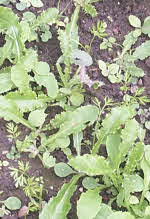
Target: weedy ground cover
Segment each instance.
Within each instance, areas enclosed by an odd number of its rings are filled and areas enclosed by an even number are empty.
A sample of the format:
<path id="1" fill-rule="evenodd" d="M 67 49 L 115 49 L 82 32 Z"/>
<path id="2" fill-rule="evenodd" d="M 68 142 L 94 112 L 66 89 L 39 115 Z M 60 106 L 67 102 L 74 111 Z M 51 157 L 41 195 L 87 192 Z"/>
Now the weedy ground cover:
<path id="1" fill-rule="evenodd" d="M 148 219 L 150 215 L 150 174 L 149 107 L 148 86 L 144 87 L 143 81 L 148 77 L 148 70 L 143 67 L 148 62 L 150 54 L 150 17 L 145 15 L 142 19 L 132 13 L 126 14 L 126 23 L 130 30 L 125 33 L 122 40 L 118 40 L 114 33 L 119 33 L 118 29 L 113 29 L 110 35 L 107 29 L 113 22 L 110 14 L 103 20 L 99 20 L 99 14 L 106 2 L 96 0 L 75 0 L 64 5 L 64 1 L 59 1 L 44 9 L 44 1 L 8 1 L 0 1 L 0 30 L 2 42 L 0 49 L 0 119 L 5 122 L 6 131 L 5 138 L 10 146 L 7 151 L 3 146 L 0 152 L 0 160 L 1 182 L 9 180 L 5 188 L 5 183 L 0 185 L 0 217 L 16 215 L 18 217 L 46 219 L 52 218 L 61 219 L 70 218 L 107 219 L 122 218 L 132 219 L 139 218 Z M 44 52 L 40 55 L 39 51 L 40 45 L 45 49 L 54 39 L 58 43 L 59 51 L 54 62 L 46 62 Z M 80 33 L 82 25 L 82 17 L 89 34 L 88 42 L 84 41 Z M 110 92 L 108 85 L 113 89 L 118 89 L 116 98 Z M 17 196 L 11 190 L 20 190 Z M 107 8 L 117 7 L 115 2 Z M 55 193 L 54 188 L 57 181 L 59 182 Z M 103 96 L 104 89 L 108 92 Z M 97 73 L 96 77 L 90 73 Z M 38 173 L 34 172 L 34 165 Z M 70 7 L 71 13 L 67 12 Z M 23 194 L 23 199 L 19 194 Z M 17 9 L 18 13 L 13 12 Z"/>

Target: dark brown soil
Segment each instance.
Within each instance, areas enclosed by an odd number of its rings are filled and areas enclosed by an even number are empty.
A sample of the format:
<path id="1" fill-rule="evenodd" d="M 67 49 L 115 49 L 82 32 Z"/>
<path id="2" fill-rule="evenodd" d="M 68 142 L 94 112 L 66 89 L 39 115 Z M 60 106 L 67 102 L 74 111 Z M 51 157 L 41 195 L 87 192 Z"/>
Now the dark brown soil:
<path id="1" fill-rule="evenodd" d="M 117 40 L 118 44 L 122 42 L 125 35 L 133 28 L 129 25 L 128 16 L 132 14 L 138 16 L 143 21 L 145 17 L 150 15 L 150 0 L 104 0 L 96 3 L 95 4 L 98 14 L 98 16 L 92 19 L 91 16 L 86 15 L 81 11 L 78 23 L 79 27 L 80 42 L 85 46 L 85 45 L 89 44 L 92 36 L 90 32 L 92 25 L 97 23 L 97 21 L 106 21 L 107 25 L 107 32 L 108 36 L 114 36 Z M 97 65 L 97 60 L 100 59 L 110 61 L 116 56 L 117 47 L 112 52 L 104 51 L 100 51 L 99 46 L 101 40 L 96 37 L 92 45 L 91 54 L 94 64 L 86 70 L 91 78 L 91 79 L 104 81 L 106 84 L 97 90 L 86 88 L 86 98 L 87 102 L 90 102 L 92 97 L 96 96 L 99 100 L 103 102 L 105 96 L 112 98 L 116 102 L 120 102 L 122 99 L 122 95 L 119 84 L 112 84 L 105 78 L 101 75 Z M 55 175 L 52 169 L 48 170 L 43 167 L 39 159 L 29 159 L 27 154 L 22 154 L 20 159 L 25 162 L 29 161 L 31 166 L 30 173 L 31 176 L 43 176 L 45 188 L 48 190 L 48 194 L 44 194 L 43 199 L 47 201 L 53 196 L 55 196 L 66 179 L 62 179 L 56 176 Z M 10 196 L 16 196 L 20 198 L 23 205 L 27 205 L 28 201 L 29 201 L 21 189 L 16 189 L 13 180 L 10 175 L 8 167 L 3 167 L 0 171 L 0 190 L 4 193 L 0 196 L 0 200 L 4 200 Z M 48 62 L 50 65 L 54 65 L 61 53 L 59 46 L 59 42 L 55 41 L 55 31 L 53 39 L 46 42 L 32 43 L 37 46 L 40 60 Z M 12 145 L 8 140 L 5 121 L 1 120 L 0 127 L 0 160 L 7 160 L 5 155 L 10 149 Z M 150 69 L 150 59 L 148 59 L 139 64 L 144 70 L 146 74 L 142 80 L 144 86 L 147 94 L 150 98 L 150 77 L 149 73 Z M 52 7 L 56 7 L 58 1 L 54 0 L 44 0 L 44 7 L 41 9 L 30 8 L 31 11 L 37 14 L 46 9 Z M 65 15 L 70 17 L 74 9 L 74 6 L 72 2 L 68 0 L 62 0 L 60 4 L 60 9 L 61 11 L 68 5 Z M 79 193 L 79 187 L 72 200 L 73 206 L 67 218 L 70 219 L 76 219 L 76 207 L 74 207 L 77 201 L 80 191 Z M 17 212 L 13 212 L 11 215 L 3 217 L 3 219 L 18 219 Z M 25 218 L 30 219 L 38 219 L 38 213 L 31 213 Z M 57 151 L 57 156 L 61 161 L 65 161 L 65 157 L 62 152 Z M 17 161 L 8 160 L 11 167 L 17 165 Z M 150 133 L 147 133 L 146 138 L 146 142 L 150 142 L 149 137 Z M 8 5 L 13 9 L 15 13 L 18 13 L 16 9 L 12 5 Z M 24 127 L 21 127 L 21 131 L 25 133 Z M 0 45 L 3 41 L 0 35 Z M 112 23 L 108 18 L 108 16 L 112 18 Z M 87 134 L 91 132 L 87 132 Z"/>

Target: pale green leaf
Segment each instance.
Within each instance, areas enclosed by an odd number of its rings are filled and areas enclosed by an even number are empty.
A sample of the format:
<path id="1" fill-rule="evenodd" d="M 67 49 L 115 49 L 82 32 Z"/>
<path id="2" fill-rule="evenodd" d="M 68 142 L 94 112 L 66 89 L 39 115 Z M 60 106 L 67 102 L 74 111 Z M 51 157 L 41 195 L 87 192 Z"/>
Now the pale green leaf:
<path id="1" fill-rule="evenodd" d="M 71 174 L 75 173 L 77 172 L 73 171 L 73 169 L 68 165 L 66 163 L 60 162 L 61 163 L 57 163 L 54 167 L 55 174 L 60 177 L 65 177 Z"/>
<path id="2" fill-rule="evenodd" d="M 137 57 L 135 58 L 138 59 L 143 60 L 149 56 L 150 56 L 150 51 L 149 53 L 150 49 L 150 40 L 147 40 L 147 41 L 143 43 L 138 47 L 136 48 L 134 54 L 133 52 L 133 56 Z"/>
<path id="3" fill-rule="evenodd" d="M 108 175 L 112 174 L 112 172 L 111 168 L 110 168 L 108 163 L 104 158 L 104 157 L 96 155 L 86 154 L 82 156 L 77 156 L 73 158 L 70 159 L 69 164 L 76 170 L 80 172 L 86 173 L 86 174 L 90 176 L 103 175 Z"/>
<path id="4" fill-rule="evenodd" d="M 150 17 L 147 17 L 147 20 L 146 18 L 142 27 L 142 32 L 145 34 L 150 34 Z"/>
<path id="5" fill-rule="evenodd" d="M 104 61 L 100 60 L 98 60 L 98 63 L 99 67 L 102 71 L 106 71 L 107 69 L 106 63 Z"/>
<path id="6" fill-rule="evenodd" d="M 83 187 L 87 189 L 96 189 L 99 185 L 96 180 L 95 178 L 91 177 L 85 177 L 82 182 Z"/>
<path id="7" fill-rule="evenodd" d="M 94 219 L 105 219 L 110 215 L 113 213 L 110 206 L 107 205 L 102 203 L 100 209 L 98 213 Z"/>
<path id="8" fill-rule="evenodd" d="M 138 204 L 139 202 L 139 200 L 136 196 L 132 195 L 131 195 L 129 199 L 129 203 L 132 204 Z"/>
<path id="9" fill-rule="evenodd" d="M 35 78 L 36 82 L 41 86 L 47 87 L 46 88 L 48 93 L 48 97 L 49 96 L 53 98 L 56 98 L 58 91 L 58 87 L 57 80 L 56 80 L 54 75 L 51 73 L 47 74 L 49 75 L 40 75 L 36 74 L 34 78 Z"/>
<path id="10" fill-rule="evenodd" d="M 85 4 L 83 8 L 85 12 L 89 14 L 93 17 L 97 16 L 97 12 L 94 6 L 90 4 Z"/>
<path id="11" fill-rule="evenodd" d="M 45 109 L 40 109 L 42 110 L 38 110 L 32 111 L 29 115 L 28 120 L 30 124 L 34 127 L 41 127 L 45 121 L 46 116 L 45 112 L 44 114 Z"/>
<path id="12" fill-rule="evenodd" d="M 129 18 L 129 22 L 133 27 L 140 28 L 141 26 L 141 22 L 139 18 L 133 15 L 130 15 Z"/>
<path id="13" fill-rule="evenodd" d="M 80 106 L 84 101 L 84 96 L 81 94 L 77 92 L 75 93 L 73 93 L 70 98 L 70 100 L 72 104 L 72 105 L 76 106 Z"/>
<path id="14" fill-rule="evenodd" d="M 4 201 L 5 206 L 9 209 L 12 210 L 16 210 L 21 208 L 21 201 L 16 197 L 10 197 Z"/>
<path id="15" fill-rule="evenodd" d="M 43 2 L 40 0 L 30 0 L 31 3 L 33 7 L 37 7 L 38 8 L 43 7 Z"/>
<path id="16" fill-rule="evenodd" d="M 18 64 L 16 65 L 11 68 L 11 79 L 16 86 L 17 87 L 19 88 L 20 92 L 25 93 L 30 90 L 29 85 L 29 77 L 27 72 L 24 67 L 25 66 L 20 65 L 22 64 Z"/>
<path id="17" fill-rule="evenodd" d="M 38 62 L 35 67 L 34 70 L 35 70 L 37 74 L 42 75 L 48 75 L 50 71 L 50 68 L 47 62 L 41 62 L 43 61 L 39 62 Z"/>
<path id="18" fill-rule="evenodd" d="M 52 156 L 50 156 L 49 151 L 48 153 L 47 151 L 43 153 L 43 157 L 42 162 L 44 166 L 44 167 L 49 168 L 56 166 L 55 165 L 55 163 L 56 159 Z"/>
<path id="19" fill-rule="evenodd" d="M 20 11 L 24 11 L 22 10 L 26 9 L 27 5 L 25 2 L 21 2 L 16 4 L 16 9 Z"/>
<path id="20" fill-rule="evenodd" d="M 146 159 L 145 160 L 144 156 L 140 164 L 142 169 L 144 173 L 144 190 L 145 192 L 149 190 L 150 180 L 150 166 Z"/>
<path id="21" fill-rule="evenodd" d="M 55 147 L 58 148 L 63 148 L 61 149 L 68 147 L 70 143 L 70 140 L 68 136 L 66 137 L 61 137 L 56 139 L 55 142 Z"/>
<path id="22" fill-rule="evenodd" d="M 82 132 L 78 132 L 73 135 L 74 146 L 76 149 L 77 155 L 79 155 L 80 157 L 81 151 L 81 142 L 83 138 L 83 133 Z"/>
<path id="23" fill-rule="evenodd" d="M 8 120 L 12 120 L 17 123 L 21 123 L 31 129 L 33 129 L 33 125 L 32 127 L 28 121 L 24 119 L 22 115 L 18 109 L 17 105 L 11 100 L 10 100 L 3 96 L 0 96 L 0 117 L 5 118 L 3 119 L 10 121 Z"/>
<path id="24" fill-rule="evenodd" d="M 8 91 L 12 89 L 13 85 L 13 82 L 11 80 L 11 76 L 10 72 L 8 73 L 1 73 L 0 76 L 0 93 L 3 93 Z"/>
<path id="25" fill-rule="evenodd" d="M 83 66 L 88 66 L 92 65 L 93 61 L 92 62 L 92 58 L 87 52 L 77 49 L 73 51 L 72 56 L 73 62 L 77 65 L 81 66 L 85 65 Z"/>
<path id="26" fill-rule="evenodd" d="M 39 219 L 66 219 L 66 215 L 67 215 L 71 207 L 70 200 L 71 197 L 76 189 L 77 186 L 75 185 L 77 181 L 80 177 L 80 175 L 76 175 L 78 176 L 74 176 L 70 182 L 66 184 L 63 185 L 61 189 L 58 193 L 56 197 L 51 198 L 49 202 L 44 207 L 42 211 L 39 216 Z"/>
<path id="27" fill-rule="evenodd" d="M 90 219 L 94 219 L 101 207 L 101 203 L 102 199 L 99 195 L 99 189 L 94 189 L 96 190 L 89 190 L 84 193 L 82 193 L 80 198 L 78 202 L 77 203 L 77 214 L 79 219 L 84 219 L 82 218 Z"/>

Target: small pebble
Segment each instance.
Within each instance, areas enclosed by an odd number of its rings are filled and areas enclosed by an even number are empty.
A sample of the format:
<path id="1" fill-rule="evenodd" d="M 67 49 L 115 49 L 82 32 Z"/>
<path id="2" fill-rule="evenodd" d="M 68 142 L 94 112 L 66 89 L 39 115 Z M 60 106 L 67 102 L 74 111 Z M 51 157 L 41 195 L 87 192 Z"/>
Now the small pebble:
<path id="1" fill-rule="evenodd" d="M 53 190 L 53 186 L 50 186 L 50 189 Z"/>
<path id="2" fill-rule="evenodd" d="M 83 187 L 80 187 L 79 190 L 81 192 L 83 192 Z"/>
<path id="3" fill-rule="evenodd" d="M 2 151 L 2 155 L 4 155 L 8 153 L 7 149 L 6 151 Z"/>
<path id="4" fill-rule="evenodd" d="M 24 206 L 19 210 L 18 215 L 19 219 L 20 218 L 27 215 L 28 213 L 29 208 L 26 206 Z"/>

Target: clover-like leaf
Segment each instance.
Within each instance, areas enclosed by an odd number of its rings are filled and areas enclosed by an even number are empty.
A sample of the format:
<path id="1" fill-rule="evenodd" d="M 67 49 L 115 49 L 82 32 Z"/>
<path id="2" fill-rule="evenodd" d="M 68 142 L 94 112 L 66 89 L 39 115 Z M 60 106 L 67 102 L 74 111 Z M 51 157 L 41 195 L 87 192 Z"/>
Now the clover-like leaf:
<path id="1" fill-rule="evenodd" d="M 9 197 L 8 199 L 4 201 L 5 206 L 9 209 L 11 210 L 15 210 L 20 209 L 21 205 L 21 201 L 16 197 Z"/>

